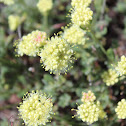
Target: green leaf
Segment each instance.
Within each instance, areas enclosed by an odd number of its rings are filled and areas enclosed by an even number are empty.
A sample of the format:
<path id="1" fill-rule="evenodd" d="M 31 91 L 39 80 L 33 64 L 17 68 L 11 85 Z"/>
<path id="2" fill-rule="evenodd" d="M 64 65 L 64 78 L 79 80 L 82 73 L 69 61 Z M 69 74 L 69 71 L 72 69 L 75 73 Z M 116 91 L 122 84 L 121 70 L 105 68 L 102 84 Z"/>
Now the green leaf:
<path id="1" fill-rule="evenodd" d="M 71 96 L 66 93 L 64 94 L 61 96 L 60 96 L 59 100 L 58 105 L 63 108 L 69 105 L 70 104 Z"/>
<path id="2" fill-rule="evenodd" d="M 107 51 L 107 55 L 108 59 L 112 62 L 115 60 L 115 56 L 114 52 L 112 48 L 109 48 Z"/>

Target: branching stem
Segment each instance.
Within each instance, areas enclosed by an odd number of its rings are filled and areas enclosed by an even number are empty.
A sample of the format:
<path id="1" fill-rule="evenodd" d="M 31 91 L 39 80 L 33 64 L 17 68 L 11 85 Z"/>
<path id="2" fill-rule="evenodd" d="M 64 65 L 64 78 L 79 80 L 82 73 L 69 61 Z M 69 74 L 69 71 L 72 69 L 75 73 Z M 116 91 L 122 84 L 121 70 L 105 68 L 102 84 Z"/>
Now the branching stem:
<path id="1" fill-rule="evenodd" d="M 18 36 L 20 40 L 22 35 L 21 32 L 21 25 L 19 25 L 18 28 Z"/>

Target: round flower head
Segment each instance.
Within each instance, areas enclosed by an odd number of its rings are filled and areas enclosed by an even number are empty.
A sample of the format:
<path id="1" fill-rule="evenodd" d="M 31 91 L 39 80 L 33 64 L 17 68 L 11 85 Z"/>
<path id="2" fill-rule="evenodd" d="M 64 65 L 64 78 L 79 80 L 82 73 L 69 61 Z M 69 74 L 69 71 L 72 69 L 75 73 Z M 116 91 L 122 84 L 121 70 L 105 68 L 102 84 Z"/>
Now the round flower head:
<path id="1" fill-rule="evenodd" d="M 39 52 L 40 48 L 44 46 L 45 45 L 47 41 L 46 40 L 46 34 L 47 33 L 43 32 L 36 30 L 37 31 L 33 31 L 33 32 L 28 34 L 27 36 L 23 36 L 21 41 L 16 45 L 17 49 L 17 52 L 19 56 L 23 56 L 25 54 L 29 56 L 36 56 Z"/>
<path id="2" fill-rule="evenodd" d="M 70 27 L 71 28 L 65 29 L 63 36 L 65 40 L 66 39 L 70 44 L 80 44 L 84 45 L 87 38 L 84 38 L 84 36 L 86 33 L 86 32 L 82 30 L 79 26 L 74 25 Z"/>
<path id="3" fill-rule="evenodd" d="M 73 53 L 73 51 L 70 47 L 69 44 L 65 41 L 66 40 L 60 37 L 56 36 L 55 37 L 51 37 L 51 41 L 50 39 L 47 45 L 45 45 L 44 50 L 43 48 L 40 54 L 41 60 L 41 61 L 44 65 L 46 71 L 50 70 L 52 74 L 53 73 L 58 73 L 60 74 L 62 72 L 66 72 L 66 70 L 68 67 L 69 62 L 72 62 L 71 57 Z"/>
<path id="4" fill-rule="evenodd" d="M 82 99 L 83 104 L 80 105 L 76 111 L 77 111 L 77 115 L 78 117 L 82 119 L 82 121 L 87 123 L 90 124 L 95 123 L 93 122 L 98 121 L 99 118 L 104 119 L 102 118 L 106 118 L 106 114 L 103 109 L 99 101 L 97 101 L 95 102 L 96 97 L 95 97 L 94 93 L 93 93 L 90 91 L 87 92 L 89 93 L 82 93 L 83 95 L 81 101 Z M 76 115 L 74 116 L 72 117 L 75 117 Z M 74 110 L 73 108 L 72 110 Z"/>
<path id="5" fill-rule="evenodd" d="M 83 92 L 82 95 L 83 95 L 81 101 L 84 102 L 89 102 L 87 101 L 91 102 L 95 100 L 96 98 L 93 92 L 89 91 L 88 92 L 88 93 Z"/>
<path id="6" fill-rule="evenodd" d="M 8 17 L 8 21 L 9 25 L 11 31 L 15 31 L 20 24 L 21 23 L 20 18 L 19 16 L 11 15 Z"/>
<path id="7" fill-rule="evenodd" d="M 93 0 L 72 0 L 71 5 L 76 8 L 80 8 L 80 6 L 85 7 L 89 6 L 92 1 Z"/>
<path id="8" fill-rule="evenodd" d="M 52 9 L 53 4 L 52 0 L 39 0 L 38 4 L 37 5 L 38 8 L 40 12 L 44 14 L 48 11 Z"/>
<path id="9" fill-rule="evenodd" d="M 71 15 L 72 19 L 71 19 L 74 24 L 81 26 L 85 26 L 85 27 L 89 25 L 91 20 L 92 20 L 93 11 L 89 8 L 87 7 L 80 6 L 80 7 L 75 9 Z"/>
<path id="10" fill-rule="evenodd" d="M 2 2 L 7 5 L 11 5 L 14 4 L 14 0 L 0 0 L 0 2 Z"/>
<path id="11" fill-rule="evenodd" d="M 126 73 L 126 58 L 123 54 L 123 56 L 121 56 L 121 61 L 117 63 L 119 64 L 117 66 L 116 69 L 118 72 L 120 76 L 125 75 Z"/>
<path id="12" fill-rule="evenodd" d="M 118 82 L 118 75 L 114 70 L 110 69 L 108 71 L 103 73 L 102 75 L 103 81 L 107 84 L 105 85 L 109 86 L 113 85 Z"/>
<path id="13" fill-rule="evenodd" d="M 95 103 L 93 102 L 86 102 L 82 104 L 79 106 L 78 107 L 77 114 L 79 117 L 80 118 L 81 118 L 83 122 L 85 122 L 89 124 L 91 124 L 99 120 L 97 119 L 101 117 L 100 116 L 101 112 L 106 113 L 101 109 L 100 104 L 100 102 L 99 101 Z M 104 119 L 106 115 L 105 113 L 104 117 Z"/>
<path id="14" fill-rule="evenodd" d="M 46 97 L 46 95 L 42 94 L 38 91 L 35 92 L 34 90 L 32 93 L 27 93 L 23 99 L 23 101 L 18 108 L 20 117 L 24 120 L 25 125 L 30 126 L 34 126 L 45 125 L 48 121 L 49 123 L 50 114 L 52 114 L 52 107 L 53 105 L 51 99 Z"/>
<path id="15" fill-rule="evenodd" d="M 116 109 L 115 110 L 116 113 L 119 119 L 126 119 L 126 100 L 124 99 L 122 99 L 119 103 L 118 101 L 118 105 Z"/>

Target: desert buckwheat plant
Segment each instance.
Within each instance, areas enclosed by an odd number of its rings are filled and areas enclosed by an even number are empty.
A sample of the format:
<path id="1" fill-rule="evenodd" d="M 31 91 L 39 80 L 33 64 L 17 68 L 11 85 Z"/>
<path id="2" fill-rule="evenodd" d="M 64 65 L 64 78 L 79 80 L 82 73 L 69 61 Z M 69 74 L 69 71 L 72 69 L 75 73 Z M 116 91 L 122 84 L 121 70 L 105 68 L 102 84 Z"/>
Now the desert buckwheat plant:
<path id="1" fill-rule="evenodd" d="M 63 34 L 64 39 L 65 39 L 71 44 L 77 44 L 84 45 L 86 40 L 89 39 L 83 36 L 86 34 L 86 31 L 82 30 L 79 26 L 75 25 L 74 25 L 69 28 L 65 29 L 64 33 Z"/>
<path id="2" fill-rule="evenodd" d="M 19 112 L 19 114 L 24 121 L 25 124 L 29 126 L 35 126 L 44 125 L 49 121 L 48 119 L 50 118 L 50 114 L 52 114 L 52 108 L 53 104 L 52 103 L 51 98 L 49 98 L 44 94 L 42 94 L 38 91 L 32 91 L 32 93 L 26 93 L 26 94 L 23 99 L 23 101 L 18 108 Z"/>
<path id="3" fill-rule="evenodd" d="M 115 70 L 109 69 L 108 71 L 103 73 L 102 76 L 104 82 L 105 82 L 107 86 L 113 85 L 118 82 L 118 75 Z"/>
<path id="4" fill-rule="evenodd" d="M 66 40 L 60 37 L 56 36 L 55 37 L 51 37 L 51 38 L 48 42 L 48 44 L 43 48 L 45 49 L 42 49 L 40 54 L 41 60 L 41 61 L 44 65 L 46 71 L 48 71 L 48 70 L 52 73 L 61 73 L 62 71 L 65 72 L 67 71 L 69 64 L 70 63 L 72 62 L 72 58 L 71 57 L 73 53 L 73 51 L 70 47 L 70 46 L 66 41 Z"/>
<path id="5" fill-rule="evenodd" d="M 88 6 L 90 5 L 91 1 L 92 0 L 84 1 L 86 0 L 79 1 L 81 0 L 74 1 L 76 0 L 73 0 L 71 4 L 72 4 L 73 8 L 71 16 L 71 19 L 72 23 L 77 24 L 75 25 L 83 26 L 87 27 L 90 23 L 90 22 L 92 19 L 93 11 L 91 11 L 91 10 Z"/>
<path id="6" fill-rule="evenodd" d="M 51 126 L 126 126 L 126 50 L 126 0 L 0 0 L 0 126 L 5 126 L 9 125 L 14 126 L 44 126 L 42 125 Z"/>
<path id="7" fill-rule="evenodd" d="M 46 45 L 47 41 L 46 39 L 47 39 L 46 33 L 41 31 L 35 30 L 37 31 L 32 31 L 32 33 L 30 33 L 26 36 L 23 36 L 21 40 L 19 40 L 19 43 L 15 43 L 15 45 L 17 48 L 16 50 L 19 56 L 23 56 L 24 54 L 30 56 L 37 56 L 35 55 L 39 54 L 40 49 L 45 45 Z"/>
<path id="8" fill-rule="evenodd" d="M 96 99 L 95 95 L 90 91 L 87 92 L 89 93 L 85 93 L 85 92 L 81 94 L 83 95 L 81 101 L 82 99 L 83 104 L 80 105 L 76 111 L 77 111 L 77 116 L 78 114 L 79 118 L 81 118 L 83 122 L 85 122 L 90 125 L 91 124 L 97 121 L 98 121 L 99 118 L 104 119 L 102 118 L 106 118 L 106 114 L 103 110 L 102 106 L 101 106 L 99 101 L 95 101 Z M 73 108 L 72 110 L 74 110 Z"/>

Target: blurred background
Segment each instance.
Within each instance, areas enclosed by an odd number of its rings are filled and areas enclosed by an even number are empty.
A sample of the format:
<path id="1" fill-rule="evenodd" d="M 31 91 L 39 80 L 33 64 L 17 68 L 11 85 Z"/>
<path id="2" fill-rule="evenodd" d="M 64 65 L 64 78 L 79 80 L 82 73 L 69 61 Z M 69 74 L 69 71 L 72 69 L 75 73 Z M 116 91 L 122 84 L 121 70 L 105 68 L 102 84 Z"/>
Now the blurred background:
<path id="1" fill-rule="evenodd" d="M 103 45 L 107 52 L 107 56 L 104 56 L 103 52 L 97 47 L 91 39 L 83 46 L 79 46 L 75 49 L 76 53 L 75 56 L 77 59 L 74 63 L 72 69 L 68 71 L 67 75 L 61 74 L 58 80 L 56 75 L 51 75 L 42 68 L 40 62 L 40 57 L 30 57 L 26 56 L 20 57 L 15 57 L 16 53 L 13 46 L 14 42 L 20 37 L 18 30 L 20 30 L 21 36 L 25 35 L 37 29 L 47 32 L 49 37 L 61 30 L 61 27 L 67 25 L 70 21 L 70 17 L 66 17 L 71 7 L 70 0 L 53 0 L 53 7 L 51 11 L 49 11 L 48 20 L 46 28 L 43 21 L 43 15 L 39 11 L 36 5 L 38 2 L 38 0 L 15 0 L 15 4 L 8 6 L 1 2 L 0 5 L 0 126 L 7 126 L 9 122 L 14 121 L 14 126 L 22 126 L 22 120 L 18 118 L 18 114 L 17 107 L 21 101 L 24 94 L 33 90 L 40 90 L 52 96 L 53 101 L 54 105 L 54 111 L 57 115 L 53 115 L 51 123 L 48 123 L 47 126 L 86 126 L 86 124 L 76 117 L 72 119 L 72 115 L 77 113 L 71 110 L 71 108 L 77 108 L 77 104 L 81 104 L 82 91 L 92 90 L 95 94 L 97 98 L 101 103 L 108 116 L 108 120 L 100 120 L 91 126 L 126 126 L 126 120 L 118 120 L 114 110 L 116 106 L 118 101 L 126 96 L 126 81 L 121 82 L 117 85 L 111 87 L 107 87 L 102 81 L 101 76 L 102 73 L 107 70 L 109 65 L 113 63 L 122 55 L 126 55 L 126 0 L 94 0 L 92 3 L 91 8 L 94 12 L 92 29 L 99 40 Z M 8 24 L 8 17 L 13 14 L 21 17 L 23 21 L 19 28 L 15 31 L 11 31 Z M 98 53 L 95 53 L 94 46 Z"/>

